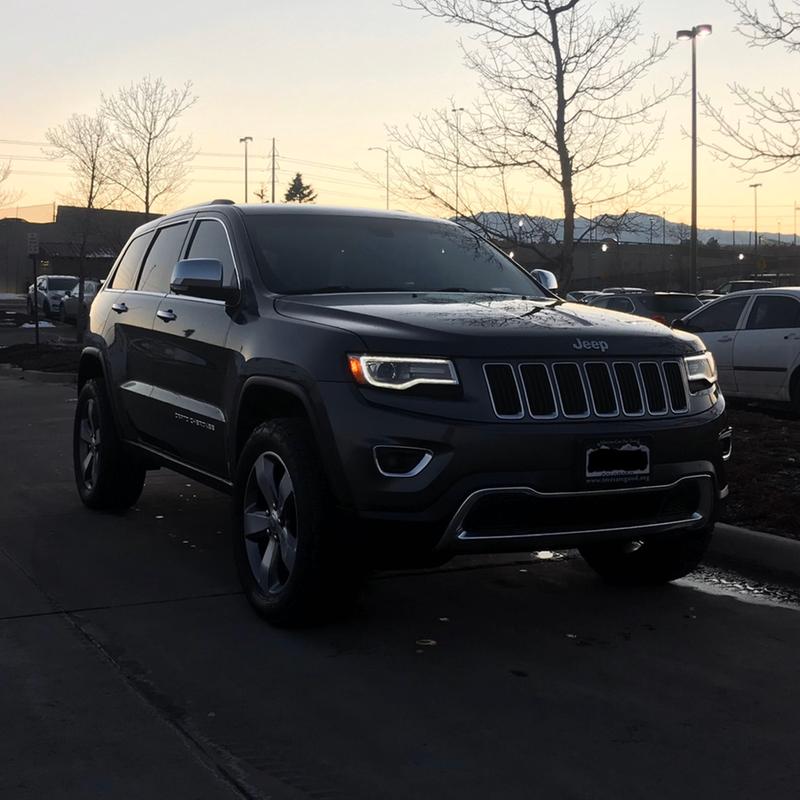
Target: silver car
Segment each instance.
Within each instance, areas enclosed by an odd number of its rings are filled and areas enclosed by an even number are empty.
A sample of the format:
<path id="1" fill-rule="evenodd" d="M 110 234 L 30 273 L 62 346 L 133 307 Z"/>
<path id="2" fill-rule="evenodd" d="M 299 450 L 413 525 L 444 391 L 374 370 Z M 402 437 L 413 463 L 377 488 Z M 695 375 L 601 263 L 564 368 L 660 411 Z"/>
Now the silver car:
<path id="1" fill-rule="evenodd" d="M 46 317 L 59 315 L 64 294 L 72 288 L 78 280 L 77 276 L 67 275 L 42 275 L 37 278 L 35 293 L 33 284 L 28 287 L 28 294 L 27 305 L 29 316 L 33 314 L 34 302 L 38 305 L 39 311 Z"/>

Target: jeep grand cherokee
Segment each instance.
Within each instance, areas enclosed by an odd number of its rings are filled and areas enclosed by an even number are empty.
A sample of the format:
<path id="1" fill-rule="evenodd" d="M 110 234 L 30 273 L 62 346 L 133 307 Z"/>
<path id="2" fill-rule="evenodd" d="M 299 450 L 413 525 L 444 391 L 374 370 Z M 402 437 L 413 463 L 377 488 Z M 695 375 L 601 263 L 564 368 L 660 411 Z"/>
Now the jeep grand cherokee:
<path id="1" fill-rule="evenodd" d="M 233 495 L 233 549 L 244 590 L 255 609 L 274 622 L 287 624 L 318 614 L 352 593 L 366 552 L 394 564 L 421 555 L 442 561 L 455 554 L 577 547 L 591 567 L 608 581 L 651 584 L 681 578 L 699 562 L 708 544 L 718 503 L 727 493 L 725 462 L 730 454 L 730 436 L 712 357 L 697 337 L 638 317 L 561 301 L 491 244 L 456 223 L 402 214 L 291 206 L 240 206 L 218 201 L 152 221 L 135 231 L 91 307 L 91 332 L 81 360 L 74 434 L 74 462 L 79 494 L 89 508 L 124 509 L 137 500 L 149 468 L 169 467 Z"/>

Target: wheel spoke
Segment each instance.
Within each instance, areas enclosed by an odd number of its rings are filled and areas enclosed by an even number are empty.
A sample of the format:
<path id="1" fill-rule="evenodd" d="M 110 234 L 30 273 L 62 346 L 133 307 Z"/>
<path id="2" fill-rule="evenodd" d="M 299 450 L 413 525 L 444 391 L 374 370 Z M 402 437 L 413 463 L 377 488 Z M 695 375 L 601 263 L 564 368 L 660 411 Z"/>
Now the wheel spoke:
<path id="1" fill-rule="evenodd" d="M 277 496 L 276 509 L 278 516 L 282 518 L 286 502 L 293 494 L 293 486 L 291 478 L 288 472 L 285 472 L 277 488 Z"/>
<path id="2" fill-rule="evenodd" d="M 245 511 L 244 518 L 244 532 L 245 538 L 252 542 L 265 542 L 268 536 L 267 530 L 268 526 L 267 517 L 267 512 L 253 508 Z"/>
<path id="3" fill-rule="evenodd" d="M 287 569 L 290 573 L 293 569 L 295 561 L 296 555 L 297 540 L 285 526 L 280 529 L 278 537 L 279 541 L 281 557 Z"/>
<path id="4" fill-rule="evenodd" d="M 263 589 L 269 591 L 279 585 L 279 578 L 277 573 L 277 569 L 279 546 L 275 539 L 270 538 L 260 564 L 260 577 L 259 581 Z"/>
<path id="5" fill-rule="evenodd" d="M 275 465 L 271 460 L 263 456 L 256 461 L 255 468 L 256 480 L 261 494 L 270 506 L 274 506 L 277 498 L 277 490 L 275 480 Z"/>
<path id="6" fill-rule="evenodd" d="M 80 426 L 80 440 L 87 444 L 91 444 L 92 440 L 92 435 L 87 419 L 82 419 Z"/>
<path id="7" fill-rule="evenodd" d="M 87 406 L 87 413 L 86 420 L 88 425 L 89 431 L 92 436 L 95 434 L 95 421 L 94 417 L 95 403 L 94 399 L 89 399 Z"/>
<path id="8" fill-rule="evenodd" d="M 94 471 L 93 467 L 94 457 L 94 453 L 90 450 L 86 455 L 82 463 L 82 473 L 85 481 L 89 481 Z"/>

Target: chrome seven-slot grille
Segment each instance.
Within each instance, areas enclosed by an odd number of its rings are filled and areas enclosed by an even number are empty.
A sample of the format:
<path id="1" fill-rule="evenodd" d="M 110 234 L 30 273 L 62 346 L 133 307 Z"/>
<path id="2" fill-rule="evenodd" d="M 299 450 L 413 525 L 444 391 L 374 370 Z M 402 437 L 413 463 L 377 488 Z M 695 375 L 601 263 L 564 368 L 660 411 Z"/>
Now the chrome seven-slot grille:
<path id="1" fill-rule="evenodd" d="M 595 361 L 544 361 L 517 363 L 501 362 L 484 363 L 483 368 L 494 412 L 500 419 L 565 419 L 659 416 L 688 413 L 689 392 L 683 365 L 678 360 L 626 360 L 611 362 Z"/>

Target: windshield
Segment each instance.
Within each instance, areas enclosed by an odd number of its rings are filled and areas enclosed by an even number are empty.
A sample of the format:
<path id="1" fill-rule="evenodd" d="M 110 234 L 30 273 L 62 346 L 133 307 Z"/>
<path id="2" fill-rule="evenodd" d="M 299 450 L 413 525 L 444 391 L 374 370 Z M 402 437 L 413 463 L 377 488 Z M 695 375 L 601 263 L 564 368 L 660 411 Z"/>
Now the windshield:
<path id="1" fill-rule="evenodd" d="M 55 278 L 51 277 L 48 281 L 48 291 L 70 291 L 76 284 L 75 278 Z"/>
<path id="2" fill-rule="evenodd" d="M 327 214 L 248 215 L 246 224 L 255 248 L 263 280 L 272 291 L 285 294 L 299 294 L 323 292 L 434 292 L 438 291 L 516 294 L 537 297 L 549 297 L 529 275 L 477 236 L 453 224 L 434 221 Z"/>

